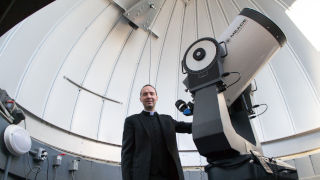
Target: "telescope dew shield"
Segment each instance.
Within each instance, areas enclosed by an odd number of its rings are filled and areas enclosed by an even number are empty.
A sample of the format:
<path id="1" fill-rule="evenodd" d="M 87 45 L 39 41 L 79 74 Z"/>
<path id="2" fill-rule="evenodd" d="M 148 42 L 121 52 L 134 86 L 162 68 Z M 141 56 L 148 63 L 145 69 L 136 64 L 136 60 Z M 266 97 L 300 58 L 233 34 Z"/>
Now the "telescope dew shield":
<path id="1" fill-rule="evenodd" d="M 235 84 L 227 89 L 224 93 L 225 99 L 226 97 L 227 106 L 230 106 L 235 100 L 241 94 L 253 79 L 259 70 L 266 64 L 273 54 L 283 46 L 286 41 L 286 37 L 279 27 L 268 18 L 262 14 L 252 9 L 244 8 L 240 13 L 232 22 L 223 34 L 218 38 L 218 42 L 225 41 L 228 53 L 228 54 L 223 61 L 223 68 L 224 72 L 239 72 L 241 75 L 241 79 Z M 224 78 L 224 82 L 228 85 L 234 83 L 238 77 L 231 77 Z"/>

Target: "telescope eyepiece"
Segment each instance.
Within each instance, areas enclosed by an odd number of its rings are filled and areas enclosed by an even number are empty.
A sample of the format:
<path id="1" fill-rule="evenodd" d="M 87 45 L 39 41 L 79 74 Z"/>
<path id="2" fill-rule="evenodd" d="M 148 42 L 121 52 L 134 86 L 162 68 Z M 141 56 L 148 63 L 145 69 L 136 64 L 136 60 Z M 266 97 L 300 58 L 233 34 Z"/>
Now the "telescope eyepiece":
<path id="1" fill-rule="evenodd" d="M 189 102 L 188 104 L 184 101 L 180 99 L 176 101 L 175 105 L 178 110 L 184 114 L 184 115 L 189 116 L 193 115 L 193 103 Z"/>
<path id="2" fill-rule="evenodd" d="M 177 109 L 181 112 L 184 112 L 186 108 L 187 109 L 188 108 L 186 102 L 180 99 L 176 101 L 175 105 Z"/>

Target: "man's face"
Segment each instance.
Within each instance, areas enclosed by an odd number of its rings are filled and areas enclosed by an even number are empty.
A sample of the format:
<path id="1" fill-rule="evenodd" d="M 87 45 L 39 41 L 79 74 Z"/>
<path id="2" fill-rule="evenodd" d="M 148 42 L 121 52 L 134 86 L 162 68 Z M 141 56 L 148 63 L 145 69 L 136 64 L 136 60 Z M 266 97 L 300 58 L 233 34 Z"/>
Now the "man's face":
<path id="1" fill-rule="evenodd" d="M 141 101 L 143 105 L 145 110 L 150 111 L 154 111 L 156 102 L 157 102 L 158 98 L 158 97 L 154 88 L 150 86 L 148 86 L 144 87 L 141 91 L 140 96 L 140 101 Z"/>

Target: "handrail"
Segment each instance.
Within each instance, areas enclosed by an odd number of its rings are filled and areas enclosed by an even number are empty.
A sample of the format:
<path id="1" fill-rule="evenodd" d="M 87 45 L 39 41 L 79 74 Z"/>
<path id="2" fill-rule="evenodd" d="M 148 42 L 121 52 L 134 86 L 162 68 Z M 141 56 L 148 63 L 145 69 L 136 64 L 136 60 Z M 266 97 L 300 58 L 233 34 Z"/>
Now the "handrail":
<path id="1" fill-rule="evenodd" d="M 123 103 L 116 100 L 114 100 L 110 98 L 108 98 L 104 96 L 94 92 L 80 85 L 68 78 L 69 77 L 64 76 L 64 80 L 65 79 L 71 83 L 72 84 L 83 90 L 84 90 L 101 98 L 107 100 L 120 104 L 124 104 Z"/>

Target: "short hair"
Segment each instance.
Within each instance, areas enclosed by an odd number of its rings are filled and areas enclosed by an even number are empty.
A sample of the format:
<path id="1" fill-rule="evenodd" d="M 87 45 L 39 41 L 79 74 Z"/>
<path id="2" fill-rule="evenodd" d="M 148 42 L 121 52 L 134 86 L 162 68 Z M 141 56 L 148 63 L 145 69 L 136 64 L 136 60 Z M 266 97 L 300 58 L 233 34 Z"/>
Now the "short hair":
<path id="1" fill-rule="evenodd" d="M 140 91 L 140 97 L 142 94 L 142 90 L 143 88 L 148 86 L 152 87 L 155 91 L 155 92 L 157 96 L 157 92 L 155 87 L 150 84 L 147 84 L 143 86 Z"/>

